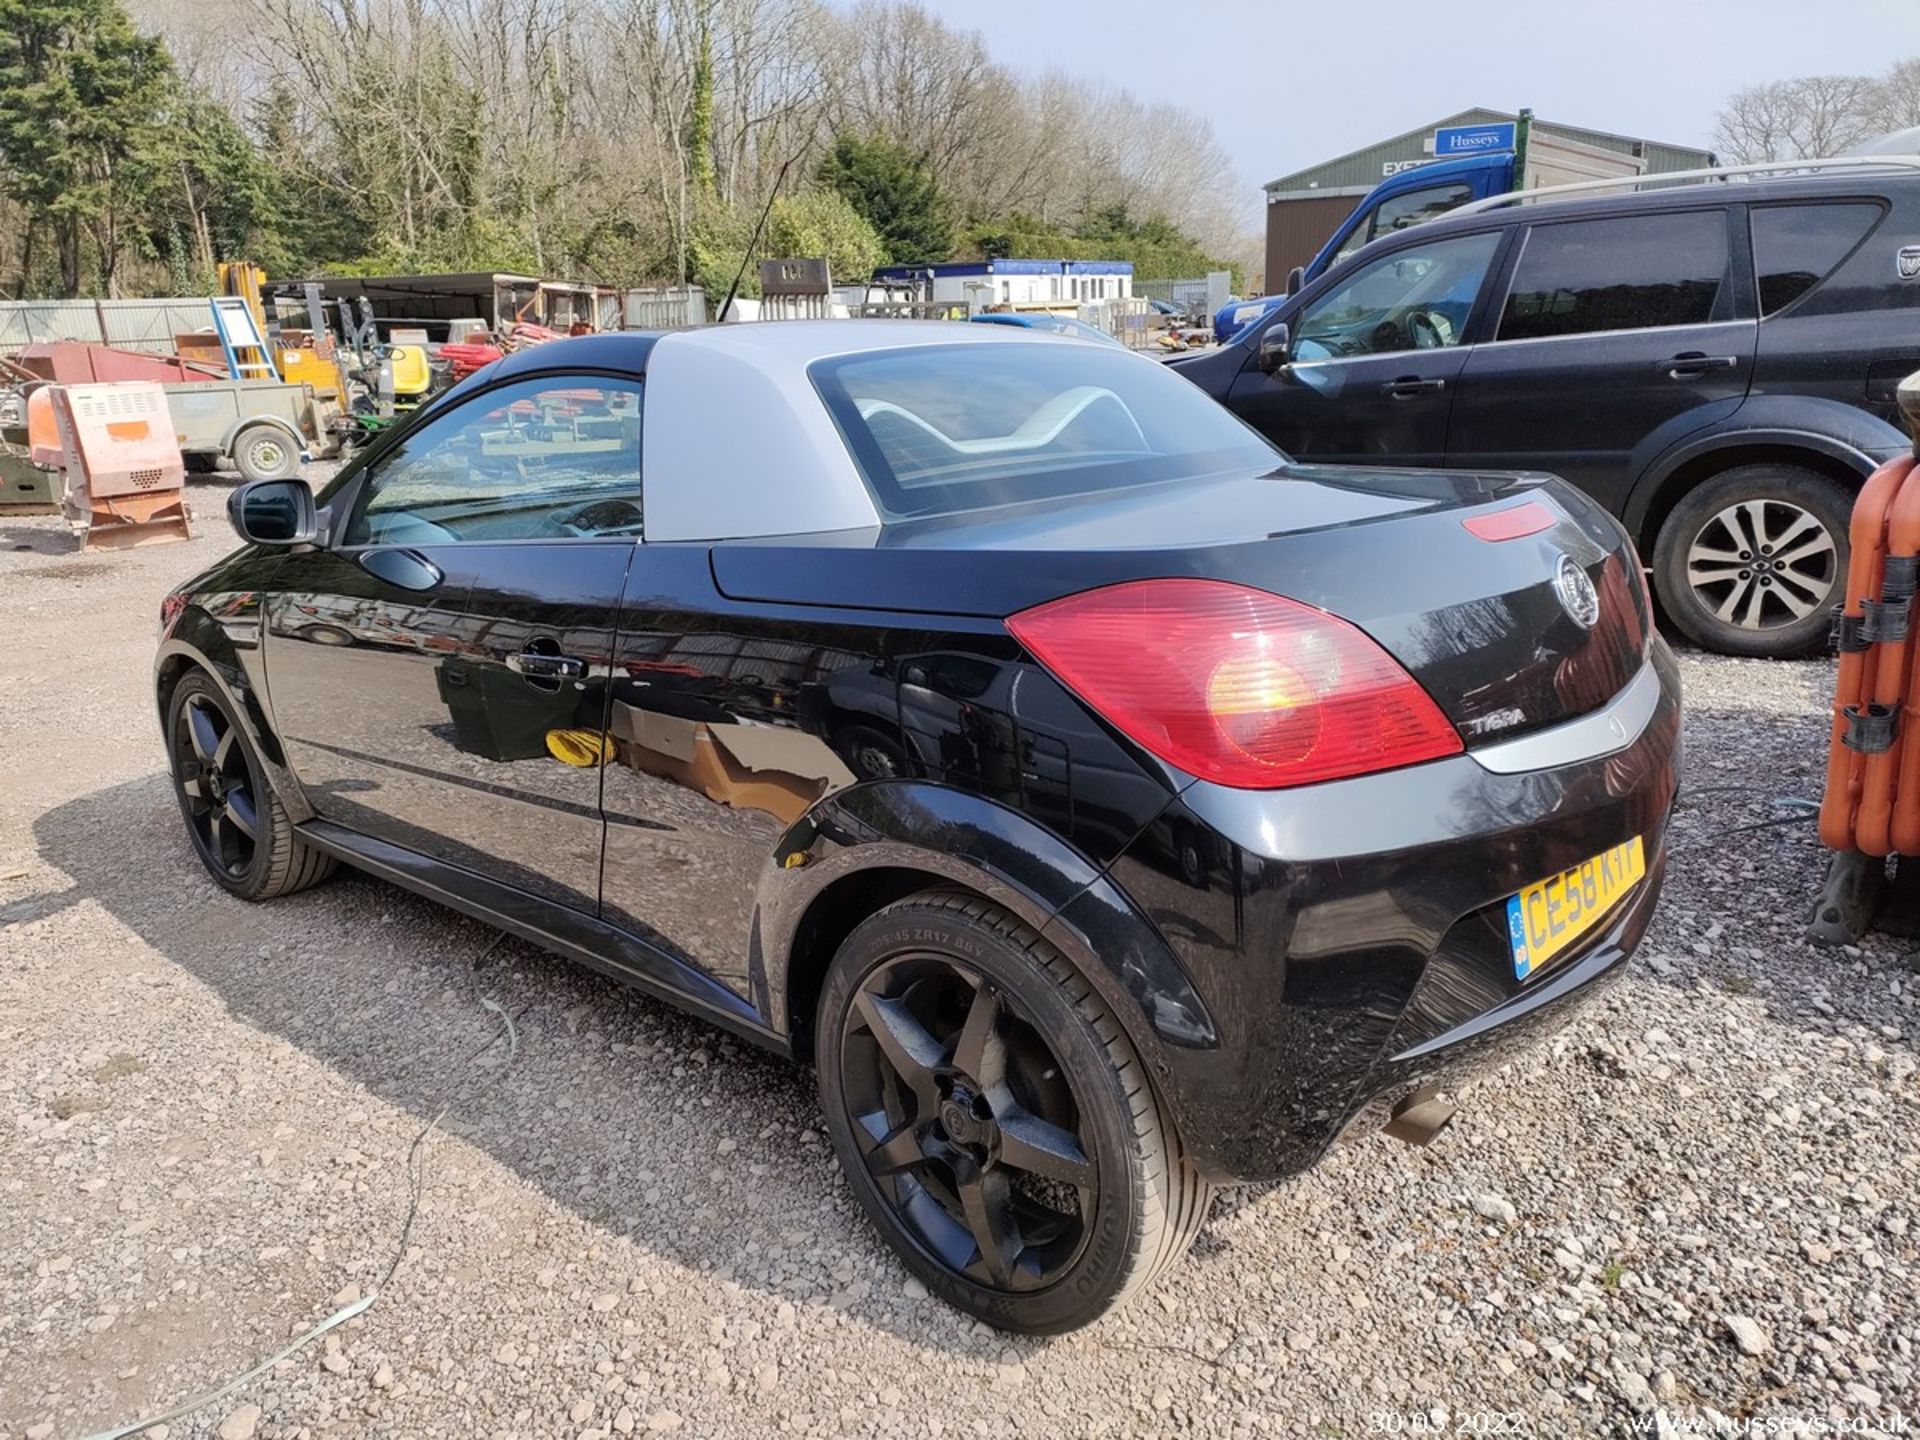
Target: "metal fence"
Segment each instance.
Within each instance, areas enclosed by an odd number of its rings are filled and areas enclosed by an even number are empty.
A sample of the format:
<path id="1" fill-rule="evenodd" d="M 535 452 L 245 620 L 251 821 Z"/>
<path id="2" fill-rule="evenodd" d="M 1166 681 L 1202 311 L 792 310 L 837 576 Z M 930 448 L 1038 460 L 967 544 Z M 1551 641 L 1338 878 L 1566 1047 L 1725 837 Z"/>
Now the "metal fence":
<path id="1" fill-rule="evenodd" d="M 611 319 L 603 315 L 601 329 L 619 329 L 624 319 L 624 328 L 642 330 L 679 329 L 701 326 L 708 321 L 706 297 L 703 287 L 666 287 L 627 290 L 624 294 L 623 316 Z"/>
<path id="2" fill-rule="evenodd" d="M 112 344 L 122 348 L 167 354 L 175 350 L 174 335 L 210 329 L 212 322 L 210 306 L 206 299 L 0 301 L 0 352 L 12 352 L 33 344 L 65 340 Z"/>
<path id="3" fill-rule="evenodd" d="M 169 354 L 176 350 L 175 336 L 211 330 L 211 303 L 205 298 L 166 299 L 39 300 L 0 302 L 0 354 L 14 353 L 30 345 L 59 341 L 102 343 L 136 351 Z M 598 297 L 595 320 L 599 330 L 639 329 L 650 330 L 681 329 L 707 324 L 705 293 L 699 286 L 630 290 Z"/>
<path id="4" fill-rule="evenodd" d="M 1084 303 L 1079 308 L 1079 319 L 1114 336 L 1130 349 L 1151 349 L 1158 343 L 1155 328 L 1157 317 L 1146 297 L 1137 297 Z"/>
<path id="5" fill-rule="evenodd" d="M 763 295 L 759 301 L 758 319 L 763 320 L 825 319 L 833 318 L 832 298 L 829 293 L 815 294 Z"/>
<path id="6" fill-rule="evenodd" d="M 1196 316 L 1212 314 L 1228 303 L 1231 292 L 1231 272 L 1220 271 L 1201 277 L 1155 280 L 1134 280 L 1133 291 L 1136 296 L 1171 303 Z"/>
<path id="7" fill-rule="evenodd" d="M 866 299 L 848 306 L 849 314 L 855 318 L 965 320 L 969 314 L 966 302 L 909 300 L 893 298 Z"/>

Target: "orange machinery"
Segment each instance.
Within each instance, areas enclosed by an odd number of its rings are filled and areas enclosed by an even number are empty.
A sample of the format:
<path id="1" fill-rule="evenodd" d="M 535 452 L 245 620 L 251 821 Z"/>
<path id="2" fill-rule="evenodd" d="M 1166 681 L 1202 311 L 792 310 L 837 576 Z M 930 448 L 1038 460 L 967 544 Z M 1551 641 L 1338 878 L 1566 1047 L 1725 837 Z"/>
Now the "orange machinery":
<path id="1" fill-rule="evenodd" d="M 150 381 L 47 387 L 60 440 L 60 464 L 66 475 L 65 508 L 69 521 L 86 527 L 83 549 L 117 548 L 191 537 L 190 524 L 184 497 L 185 469 L 163 387 Z"/>

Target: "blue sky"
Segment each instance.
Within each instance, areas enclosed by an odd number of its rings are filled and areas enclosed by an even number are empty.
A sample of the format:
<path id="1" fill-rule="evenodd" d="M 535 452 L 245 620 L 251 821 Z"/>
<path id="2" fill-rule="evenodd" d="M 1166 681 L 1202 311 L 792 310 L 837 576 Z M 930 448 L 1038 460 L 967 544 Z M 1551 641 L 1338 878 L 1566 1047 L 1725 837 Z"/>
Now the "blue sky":
<path id="1" fill-rule="evenodd" d="M 1235 206 L 1255 222 L 1262 182 L 1477 104 L 1510 111 L 1529 105 L 1543 118 L 1676 143 L 1709 146 L 1715 113 L 1727 93 L 1757 81 L 1814 73 L 1875 72 L 1920 51 L 1920 0 L 1610 0 L 1604 4 L 1543 0 L 1352 0 L 1323 4 L 1257 0 L 926 0 L 948 22 L 982 31 L 997 59 L 1027 73 L 1053 68 L 1117 82 L 1143 96 L 1175 101 L 1206 116 L 1234 162 L 1242 193 Z"/>

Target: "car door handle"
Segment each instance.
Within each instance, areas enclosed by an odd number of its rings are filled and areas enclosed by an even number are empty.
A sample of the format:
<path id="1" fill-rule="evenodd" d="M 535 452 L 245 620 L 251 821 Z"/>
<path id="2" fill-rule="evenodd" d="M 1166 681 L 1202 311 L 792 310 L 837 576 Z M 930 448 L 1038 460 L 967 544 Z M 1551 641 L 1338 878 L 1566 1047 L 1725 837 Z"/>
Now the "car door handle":
<path id="1" fill-rule="evenodd" d="M 531 652 L 522 652 L 508 657 L 507 662 L 509 668 L 528 678 L 557 680 L 580 679 L 584 677 L 587 669 L 586 662 L 578 657 Z"/>
<path id="2" fill-rule="evenodd" d="M 1399 399 L 1443 392 L 1446 384 L 1445 379 L 1435 378 L 1430 379 L 1412 376 L 1405 376 L 1386 383 L 1382 387 L 1382 393 L 1392 398 Z"/>
<path id="3" fill-rule="evenodd" d="M 1687 352 L 1658 363 L 1657 368 L 1665 371 L 1669 378 L 1678 380 L 1696 378 L 1715 371 L 1732 370 L 1737 368 L 1739 361 L 1737 356 L 1709 356 L 1700 352 Z"/>

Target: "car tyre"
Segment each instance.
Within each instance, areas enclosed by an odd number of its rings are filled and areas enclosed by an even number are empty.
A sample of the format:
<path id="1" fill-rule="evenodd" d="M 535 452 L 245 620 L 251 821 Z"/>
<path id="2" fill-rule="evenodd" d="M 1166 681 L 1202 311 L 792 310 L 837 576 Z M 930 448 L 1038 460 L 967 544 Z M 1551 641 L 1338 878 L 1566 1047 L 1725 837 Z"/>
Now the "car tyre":
<path id="1" fill-rule="evenodd" d="M 1085 1325 L 1137 1293 L 1180 1261 L 1204 1222 L 1213 1192 L 1189 1162 L 1124 1029 L 1087 980 L 1034 930 L 985 901 L 963 892 L 932 891 L 895 902 L 855 927 L 833 959 L 818 1006 L 816 1060 L 827 1125 L 847 1179 L 869 1220 L 934 1295 L 998 1328 L 1032 1334 L 1060 1333 Z"/>
<path id="2" fill-rule="evenodd" d="M 335 859 L 302 841 L 268 779 L 258 756 L 224 694 L 205 672 L 194 669 L 181 678 L 165 701 L 171 778 L 194 849 L 214 880 L 231 893 L 251 902 L 273 898 L 313 886 L 334 873 Z"/>
<path id="3" fill-rule="evenodd" d="M 1736 467 L 1709 478 L 1685 494 L 1662 525 L 1653 552 L 1653 579 L 1663 610 L 1675 626 L 1703 648 L 1742 657 L 1785 658 L 1821 651 L 1828 643 L 1832 607 L 1844 598 L 1852 495 L 1820 472 L 1789 464 L 1769 463 Z"/>
<path id="4" fill-rule="evenodd" d="M 231 453 L 239 473 L 248 481 L 292 478 L 300 472 L 300 448 L 290 435 L 273 425 L 255 424 L 242 429 L 232 442 Z"/>

